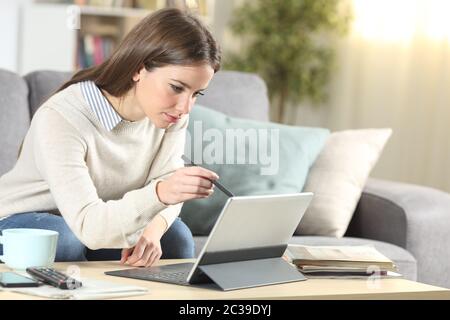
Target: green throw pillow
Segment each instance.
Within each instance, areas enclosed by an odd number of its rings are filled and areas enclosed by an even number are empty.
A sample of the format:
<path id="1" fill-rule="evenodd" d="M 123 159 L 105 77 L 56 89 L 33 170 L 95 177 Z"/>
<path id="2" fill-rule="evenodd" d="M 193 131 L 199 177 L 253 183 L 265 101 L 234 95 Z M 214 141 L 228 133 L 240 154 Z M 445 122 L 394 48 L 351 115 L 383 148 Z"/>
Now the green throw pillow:
<path id="1" fill-rule="evenodd" d="M 280 194 L 301 192 L 305 183 L 308 172 L 322 148 L 329 134 L 329 130 L 320 128 L 290 126 L 273 123 L 230 117 L 222 113 L 196 104 L 190 114 L 185 153 L 196 164 L 216 172 L 220 176 L 219 181 L 236 196 L 255 195 Z M 189 227 L 194 235 L 208 235 L 221 211 L 228 197 L 216 187 L 214 193 L 206 199 L 198 199 L 185 202 L 182 208 L 180 216 Z"/>

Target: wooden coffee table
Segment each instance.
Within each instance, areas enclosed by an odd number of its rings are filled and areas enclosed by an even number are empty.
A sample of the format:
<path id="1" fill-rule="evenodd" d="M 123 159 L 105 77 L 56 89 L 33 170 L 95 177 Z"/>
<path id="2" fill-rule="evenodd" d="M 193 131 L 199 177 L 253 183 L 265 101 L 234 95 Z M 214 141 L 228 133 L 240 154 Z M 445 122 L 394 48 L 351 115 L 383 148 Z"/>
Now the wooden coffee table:
<path id="1" fill-rule="evenodd" d="M 64 271 L 71 265 L 79 266 L 81 273 L 81 277 L 103 280 L 124 284 L 141 286 L 150 289 L 147 295 L 135 296 L 121 299 L 144 299 L 148 300 L 161 299 L 205 300 L 212 299 L 281 299 L 285 300 L 292 299 L 450 299 L 450 289 L 438 287 L 402 279 L 383 279 L 376 281 L 361 279 L 309 279 L 305 281 L 238 290 L 223 292 L 211 284 L 206 287 L 198 287 L 182 286 L 162 283 L 109 276 L 105 275 L 104 271 L 109 271 L 128 268 L 117 261 L 99 262 L 55 263 L 54 267 L 59 270 Z M 41 299 L 38 297 L 9 292 L 0 292 L 0 299 Z M 164 264 L 188 262 L 192 260 L 161 260 L 159 264 Z M 5 265 L 1 263 L 0 272 L 10 271 Z"/>

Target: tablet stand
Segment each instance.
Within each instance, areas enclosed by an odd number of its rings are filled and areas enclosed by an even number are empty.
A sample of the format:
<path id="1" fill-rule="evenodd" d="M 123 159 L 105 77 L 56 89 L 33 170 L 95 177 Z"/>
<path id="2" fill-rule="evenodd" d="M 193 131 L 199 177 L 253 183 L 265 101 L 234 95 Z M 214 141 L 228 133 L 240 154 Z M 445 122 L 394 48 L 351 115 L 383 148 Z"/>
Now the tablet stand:
<path id="1" fill-rule="evenodd" d="M 276 258 L 258 259 L 245 261 L 229 262 L 205 265 L 199 265 L 198 268 L 202 271 L 215 283 L 224 291 L 246 288 L 282 283 L 307 280 L 297 269 L 282 258 L 278 257 Z"/>

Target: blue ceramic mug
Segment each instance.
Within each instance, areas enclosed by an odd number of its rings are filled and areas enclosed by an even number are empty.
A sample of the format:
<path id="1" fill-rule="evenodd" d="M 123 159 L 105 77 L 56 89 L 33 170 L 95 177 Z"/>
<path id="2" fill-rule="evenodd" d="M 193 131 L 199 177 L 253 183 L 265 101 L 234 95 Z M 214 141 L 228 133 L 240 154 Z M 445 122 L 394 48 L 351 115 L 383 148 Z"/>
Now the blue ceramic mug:
<path id="1" fill-rule="evenodd" d="M 4 262 L 9 268 L 20 270 L 24 270 L 28 267 L 51 267 L 55 259 L 58 239 L 58 232 L 50 230 L 40 229 L 17 228 L 15 229 L 4 229 L 0 238 L 0 242 L 3 246 L 3 254 L 0 258 L 0 261 Z"/>

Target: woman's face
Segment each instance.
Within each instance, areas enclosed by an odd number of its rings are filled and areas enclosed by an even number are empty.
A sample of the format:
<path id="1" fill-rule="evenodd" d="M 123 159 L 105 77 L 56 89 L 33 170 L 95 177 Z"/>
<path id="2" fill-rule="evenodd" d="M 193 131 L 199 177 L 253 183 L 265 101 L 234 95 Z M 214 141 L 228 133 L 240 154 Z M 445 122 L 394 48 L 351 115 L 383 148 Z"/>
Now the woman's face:
<path id="1" fill-rule="evenodd" d="M 149 72 L 144 68 L 132 78 L 136 82 L 135 93 L 135 99 L 145 116 L 149 118 L 156 127 L 161 128 L 167 128 L 178 121 L 184 115 L 189 113 L 196 100 L 197 96 L 202 94 L 202 91 L 206 89 L 214 74 L 213 68 L 207 64 L 192 66 L 179 66 L 173 65 L 156 68 Z"/>

